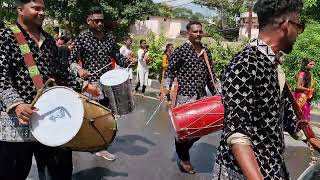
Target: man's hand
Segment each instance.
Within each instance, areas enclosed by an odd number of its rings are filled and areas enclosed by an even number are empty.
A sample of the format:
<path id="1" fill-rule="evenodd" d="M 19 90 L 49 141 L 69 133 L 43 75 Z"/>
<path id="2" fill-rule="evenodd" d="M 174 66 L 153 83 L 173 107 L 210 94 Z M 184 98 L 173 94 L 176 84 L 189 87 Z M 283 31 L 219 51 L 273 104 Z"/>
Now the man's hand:
<path id="1" fill-rule="evenodd" d="M 162 101 L 168 96 L 169 92 L 168 90 L 164 89 L 162 93 L 161 92 L 160 101 Z"/>
<path id="2" fill-rule="evenodd" d="M 95 97 L 99 97 L 101 95 L 100 92 L 99 88 L 95 85 L 91 84 L 89 84 L 85 87 L 84 91 L 90 94 Z"/>
<path id="3" fill-rule="evenodd" d="M 78 73 L 81 79 L 82 78 L 86 78 L 92 75 L 89 71 L 86 70 L 81 68 L 82 69 L 79 69 Z"/>
<path id="4" fill-rule="evenodd" d="M 308 141 L 316 151 L 320 152 L 320 143 L 319 139 L 315 138 L 310 138 Z"/>
<path id="5" fill-rule="evenodd" d="M 20 125 L 21 124 L 27 125 L 28 124 L 33 112 L 37 109 L 36 108 L 32 108 L 30 104 L 20 104 L 15 108 L 15 112 L 19 121 Z"/>

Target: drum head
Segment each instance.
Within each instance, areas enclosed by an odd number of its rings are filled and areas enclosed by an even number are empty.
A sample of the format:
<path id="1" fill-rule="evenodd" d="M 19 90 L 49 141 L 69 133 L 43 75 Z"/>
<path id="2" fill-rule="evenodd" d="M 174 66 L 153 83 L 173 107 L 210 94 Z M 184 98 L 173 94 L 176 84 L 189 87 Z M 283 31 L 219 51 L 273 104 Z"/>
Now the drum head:
<path id="1" fill-rule="evenodd" d="M 121 84 L 128 80 L 129 76 L 129 73 L 127 71 L 120 69 L 115 69 L 117 70 L 112 70 L 107 72 L 100 77 L 100 82 L 102 85 L 109 86 L 113 86 Z"/>
<path id="2" fill-rule="evenodd" d="M 70 141 L 77 134 L 81 127 L 83 121 L 84 113 L 84 109 L 82 101 L 77 93 L 70 89 L 69 88 L 56 86 L 57 87 L 50 88 L 41 96 L 35 105 L 35 107 L 39 109 L 39 111 L 33 113 L 30 121 L 30 125 L 31 131 L 34 137 L 41 143 L 45 145 L 54 147 L 62 145 Z"/>

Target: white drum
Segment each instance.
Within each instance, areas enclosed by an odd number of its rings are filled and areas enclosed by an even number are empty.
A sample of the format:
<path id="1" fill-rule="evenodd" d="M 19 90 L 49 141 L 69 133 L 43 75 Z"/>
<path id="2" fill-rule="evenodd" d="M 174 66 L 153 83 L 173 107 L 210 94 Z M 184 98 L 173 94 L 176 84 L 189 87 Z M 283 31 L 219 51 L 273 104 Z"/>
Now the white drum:
<path id="1" fill-rule="evenodd" d="M 313 180 L 320 179 L 320 163 L 318 162 L 315 164 L 311 165 L 302 173 L 298 179 L 299 180 Z"/>
<path id="2" fill-rule="evenodd" d="M 135 107 L 134 102 L 132 96 L 131 87 L 131 83 L 129 79 L 129 74 L 127 71 L 120 69 L 115 69 L 117 70 L 112 70 L 107 72 L 100 77 L 100 83 L 105 95 L 109 100 L 110 106 L 114 113 L 118 115 L 125 115 L 133 111 Z"/>
<path id="3" fill-rule="evenodd" d="M 67 143 L 75 137 L 81 127 L 83 121 L 84 115 L 84 107 L 81 99 L 78 93 L 74 92 L 73 90 L 66 87 L 57 87 L 50 88 L 41 96 L 35 105 L 39 110 L 33 114 L 30 121 L 30 125 L 31 131 L 34 137 L 41 143 L 48 146 L 60 146 Z"/>

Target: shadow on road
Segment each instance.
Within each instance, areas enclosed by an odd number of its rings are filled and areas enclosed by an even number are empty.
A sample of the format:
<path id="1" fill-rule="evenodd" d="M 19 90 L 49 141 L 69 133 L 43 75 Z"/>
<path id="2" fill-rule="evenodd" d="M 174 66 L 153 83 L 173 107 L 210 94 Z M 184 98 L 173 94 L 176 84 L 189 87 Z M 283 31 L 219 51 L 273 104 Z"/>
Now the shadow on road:
<path id="1" fill-rule="evenodd" d="M 77 173 L 73 175 L 73 179 L 76 180 L 96 180 L 107 179 L 107 177 L 128 177 L 128 173 L 125 173 L 112 171 L 108 169 L 100 167 L 95 167 L 95 168 L 84 170 Z"/>
<path id="2" fill-rule="evenodd" d="M 212 173 L 214 162 L 215 164 L 215 158 L 217 151 L 217 147 L 213 145 L 205 143 L 195 143 L 193 147 L 190 151 L 190 153 L 191 161 L 193 165 L 196 172 L 201 173 Z M 172 157 L 172 160 L 177 162 L 178 158 L 175 152 L 173 159 Z"/>
<path id="3" fill-rule="evenodd" d="M 125 135 L 123 136 L 118 136 L 112 145 L 109 149 L 112 153 L 121 152 L 128 155 L 139 156 L 147 154 L 150 146 L 155 146 L 156 144 L 146 138 L 142 136 L 136 135 Z"/>

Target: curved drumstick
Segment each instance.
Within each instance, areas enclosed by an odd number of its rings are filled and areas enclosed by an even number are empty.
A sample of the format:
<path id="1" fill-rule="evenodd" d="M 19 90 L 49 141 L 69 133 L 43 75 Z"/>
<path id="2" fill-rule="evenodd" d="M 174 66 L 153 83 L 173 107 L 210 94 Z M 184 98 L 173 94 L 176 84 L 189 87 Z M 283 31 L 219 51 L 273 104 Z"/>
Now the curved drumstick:
<path id="1" fill-rule="evenodd" d="M 153 118 L 154 116 L 157 112 L 161 106 L 163 104 L 164 100 L 162 100 L 159 105 L 154 112 L 148 121 L 147 120 L 146 127 L 148 125 Z"/>

